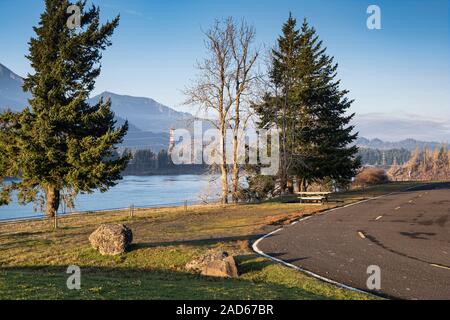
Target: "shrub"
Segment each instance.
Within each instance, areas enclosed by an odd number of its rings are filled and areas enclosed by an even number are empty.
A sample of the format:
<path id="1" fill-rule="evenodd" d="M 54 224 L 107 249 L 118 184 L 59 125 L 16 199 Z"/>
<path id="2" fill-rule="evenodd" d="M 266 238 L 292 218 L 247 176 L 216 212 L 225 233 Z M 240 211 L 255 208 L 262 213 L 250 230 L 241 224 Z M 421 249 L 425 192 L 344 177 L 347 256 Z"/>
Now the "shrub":
<path id="1" fill-rule="evenodd" d="M 241 201 L 245 202 L 260 201 L 273 197 L 275 189 L 276 183 L 274 178 L 270 176 L 254 175 L 256 176 L 251 176 L 247 178 L 248 184 L 248 188 L 241 188 L 239 193 L 239 197 Z"/>
<path id="2" fill-rule="evenodd" d="M 369 185 L 383 184 L 389 182 L 389 179 L 385 170 L 377 168 L 365 168 L 356 176 L 355 180 L 355 184 L 360 186 Z"/>

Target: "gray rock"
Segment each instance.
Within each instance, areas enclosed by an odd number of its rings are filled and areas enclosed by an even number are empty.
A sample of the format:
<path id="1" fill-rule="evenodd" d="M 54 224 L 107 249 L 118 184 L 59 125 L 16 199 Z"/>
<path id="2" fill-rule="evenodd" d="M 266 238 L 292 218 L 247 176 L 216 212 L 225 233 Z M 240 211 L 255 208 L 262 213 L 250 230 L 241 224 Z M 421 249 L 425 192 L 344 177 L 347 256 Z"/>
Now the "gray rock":
<path id="1" fill-rule="evenodd" d="M 132 243 L 133 237 L 132 230 L 125 225 L 121 224 L 110 224 L 108 225 L 102 225 L 90 235 L 89 240 L 93 248 L 97 250 L 103 255 L 116 255 L 124 253 L 129 245 Z"/>
<path id="2" fill-rule="evenodd" d="M 190 262 L 186 265 L 186 269 L 194 272 L 199 273 L 205 276 L 219 277 L 230 278 L 238 278 L 238 272 L 236 264 L 234 258 L 227 253 L 228 252 L 213 250 L 209 250 L 206 254 Z"/>
<path id="3" fill-rule="evenodd" d="M 222 260 L 215 260 L 207 264 L 202 270 L 201 274 L 205 276 L 217 277 L 228 278 L 238 278 L 238 272 L 237 267 L 235 261 L 233 257 L 229 256 Z"/>

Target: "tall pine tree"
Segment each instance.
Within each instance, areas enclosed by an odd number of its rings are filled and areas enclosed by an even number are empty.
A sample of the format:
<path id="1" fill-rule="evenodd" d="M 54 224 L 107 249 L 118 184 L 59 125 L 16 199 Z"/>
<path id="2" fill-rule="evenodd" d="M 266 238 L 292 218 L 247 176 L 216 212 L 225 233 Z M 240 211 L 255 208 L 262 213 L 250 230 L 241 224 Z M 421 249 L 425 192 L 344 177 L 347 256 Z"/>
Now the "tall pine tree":
<path id="1" fill-rule="evenodd" d="M 340 89 L 340 80 L 336 80 L 338 64 L 334 63 L 334 58 L 328 55 L 314 28 L 309 26 L 305 18 L 301 28 L 301 41 L 297 64 L 297 83 L 294 100 L 297 106 L 297 113 L 299 128 L 296 132 L 300 135 L 299 141 L 308 142 L 306 149 L 299 143 L 299 148 L 307 152 L 293 152 L 302 156 L 300 164 L 294 171 L 304 188 L 311 182 L 323 179 L 331 179 L 339 183 L 344 183 L 354 177 L 360 164 L 356 156 L 358 149 L 350 144 L 357 138 L 357 134 L 353 133 L 354 127 L 350 123 L 354 116 L 348 112 L 353 102 L 347 96 L 349 91 Z"/>
<path id="2" fill-rule="evenodd" d="M 111 45 L 110 38 L 119 22 L 119 16 L 101 26 L 99 8 L 94 6 L 86 9 L 86 1 L 80 1 L 76 3 L 81 10 L 80 28 L 72 29 L 68 27 L 67 22 L 71 14 L 66 13 L 71 4 L 66 0 L 45 0 L 46 7 L 38 26 L 34 28 L 36 36 L 30 40 L 28 57 L 35 72 L 27 76 L 24 82 L 24 90 L 31 92 L 30 107 L 19 113 L 6 112 L 0 116 L 0 177 L 19 177 L 20 181 L 10 184 L 2 183 L 1 203 L 9 203 L 13 192 L 17 191 L 19 204 L 34 202 L 46 206 L 45 212 L 47 216 L 55 216 L 62 198 L 69 206 L 73 206 L 73 199 L 79 193 L 90 193 L 97 189 L 104 192 L 116 184 L 129 159 L 129 155 L 117 156 L 115 145 L 121 142 L 127 131 L 129 124 L 116 128 L 110 101 L 101 100 L 91 107 L 87 101 L 101 70 L 100 65 L 103 50 Z"/>
<path id="3" fill-rule="evenodd" d="M 301 188 L 306 188 L 309 183 L 324 179 L 331 179 L 339 183 L 347 181 L 353 177 L 359 167 L 359 161 L 356 157 L 357 148 L 351 145 L 358 135 L 352 133 L 354 128 L 350 123 L 354 115 L 347 112 L 353 102 L 347 98 L 348 91 L 340 89 L 340 81 L 336 80 L 337 74 L 337 64 L 333 63 L 333 58 L 327 55 L 322 43 L 319 39 L 314 28 L 310 27 L 305 19 L 300 30 L 296 30 L 296 22 L 291 15 L 283 27 L 283 35 L 279 38 L 277 49 L 273 51 L 273 61 L 270 72 L 271 83 L 277 89 L 265 95 L 263 103 L 255 108 L 261 119 L 260 125 L 265 126 L 273 124 L 281 128 L 286 157 L 283 156 L 286 169 L 286 175 L 296 176 Z M 281 177 L 280 182 L 282 191 L 285 178 Z M 284 175 L 282 166 L 280 175 Z"/>
<path id="4" fill-rule="evenodd" d="M 263 99 L 263 103 L 254 107 L 257 113 L 260 116 L 259 127 L 266 128 L 274 125 L 280 128 L 281 138 L 280 170 L 279 174 L 280 178 L 280 187 L 282 194 L 286 191 L 289 172 L 294 160 L 291 153 L 292 149 L 291 145 L 293 142 L 292 138 L 293 128 L 292 114 L 293 100 L 293 88 L 295 87 L 296 71 L 296 64 L 300 43 L 300 33 L 296 28 L 296 21 L 290 14 L 288 19 L 282 28 L 282 35 L 278 38 L 276 47 L 272 51 L 272 64 L 269 73 L 270 81 L 272 85 L 273 93 L 267 93 Z"/>

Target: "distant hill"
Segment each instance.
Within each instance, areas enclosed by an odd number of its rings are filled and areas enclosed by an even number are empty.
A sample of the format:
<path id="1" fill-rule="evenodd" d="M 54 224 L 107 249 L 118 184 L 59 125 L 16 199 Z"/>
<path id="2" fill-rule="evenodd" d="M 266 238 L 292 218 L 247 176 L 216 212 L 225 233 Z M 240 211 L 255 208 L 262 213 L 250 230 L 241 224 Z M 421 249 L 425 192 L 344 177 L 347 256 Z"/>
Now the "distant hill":
<path id="1" fill-rule="evenodd" d="M 163 149 L 167 149 L 169 141 L 169 132 L 170 124 L 175 121 L 184 117 L 189 118 L 189 115 L 180 113 L 162 105 L 152 99 L 123 96 L 106 92 L 89 100 L 92 103 L 97 102 L 100 96 L 111 98 L 112 102 L 113 110 L 116 116 L 117 126 L 123 125 L 126 117 L 129 121 L 129 131 L 121 146 L 122 148 L 143 149 L 152 149 L 155 153 Z M 28 104 L 28 100 L 31 96 L 22 90 L 23 79 L 2 64 L 0 64 L 0 111 L 8 109 L 15 111 L 22 111 Z M 133 123 L 130 119 L 137 120 L 141 125 L 142 129 Z M 152 129 L 157 132 L 151 132 Z M 120 117 L 121 113 L 124 117 Z"/>
<path id="2" fill-rule="evenodd" d="M 374 139 L 369 139 L 361 137 L 356 140 L 356 145 L 363 148 L 375 149 L 382 150 L 401 149 L 405 149 L 411 151 L 415 150 L 416 148 L 423 149 L 425 148 L 434 149 L 441 146 L 443 143 L 436 142 L 432 142 L 420 141 L 413 139 L 406 139 L 401 141 L 395 142 L 387 142 L 376 138 Z M 446 145 L 450 148 L 449 144 Z"/>
<path id="3" fill-rule="evenodd" d="M 129 130 L 122 147 L 137 149 L 152 149 L 155 153 L 167 147 L 169 142 L 169 128 L 190 128 L 195 117 L 188 113 L 179 112 L 150 98 L 121 95 L 110 92 L 105 92 L 88 100 L 92 104 L 96 103 L 101 97 L 112 99 L 112 109 L 116 116 L 117 124 L 122 125 L 126 118 L 129 122 Z M 450 124 L 446 121 L 427 120 L 419 117 L 395 118 L 381 114 L 367 114 L 365 115 L 358 115 L 355 119 L 356 130 L 360 132 L 360 136 L 370 137 L 374 139 L 359 138 L 356 144 L 360 147 L 383 150 L 404 148 L 411 151 L 418 147 L 422 149 L 426 147 L 433 149 L 441 144 L 437 142 L 426 142 L 430 136 L 430 141 L 438 139 L 450 141 Z M 30 95 L 22 91 L 23 79 L 5 66 L 0 63 L 0 111 L 9 108 L 15 111 L 20 111 L 27 106 Z M 386 142 L 390 140 L 398 140 L 404 139 L 398 142 Z M 204 129 L 208 129 L 208 124 L 204 124 Z M 414 136 L 417 140 L 408 138 Z"/>
<path id="4" fill-rule="evenodd" d="M 12 71 L 0 63 L 0 110 L 4 110 L 8 108 L 15 111 L 20 111 L 27 105 L 30 95 L 26 93 L 22 90 L 23 79 Z"/>
<path id="5" fill-rule="evenodd" d="M 169 133 L 170 128 L 186 128 L 188 123 L 194 119 L 192 114 L 179 112 L 156 101 L 150 98 L 121 95 L 109 92 L 105 92 L 90 99 L 90 103 L 95 103 L 101 98 L 105 99 L 110 98 L 112 103 L 112 109 L 117 116 L 127 120 L 142 131 Z"/>
<path id="6" fill-rule="evenodd" d="M 450 142 L 450 119 L 444 117 L 432 118 L 432 110 L 429 110 L 430 117 L 425 117 L 421 115 L 409 114 L 396 114 L 396 115 L 380 113 L 364 114 L 357 114 L 352 122 L 356 127 L 356 131 L 360 132 L 360 136 L 372 139 L 377 138 L 386 141 L 400 141 L 412 138 L 418 141 L 427 141 Z"/>

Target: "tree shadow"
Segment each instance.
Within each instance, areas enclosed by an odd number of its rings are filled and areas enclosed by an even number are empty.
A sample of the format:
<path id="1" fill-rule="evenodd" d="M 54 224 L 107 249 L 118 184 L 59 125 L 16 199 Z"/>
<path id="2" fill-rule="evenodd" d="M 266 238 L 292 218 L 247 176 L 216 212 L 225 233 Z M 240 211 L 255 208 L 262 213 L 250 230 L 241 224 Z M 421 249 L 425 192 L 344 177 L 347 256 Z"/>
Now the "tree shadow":
<path id="1" fill-rule="evenodd" d="M 235 257 L 236 261 L 239 266 L 239 271 L 244 273 L 252 271 L 261 271 L 267 267 L 278 263 L 266 258 L 254 254 L 252 255 L 240 255 Z M 294 264 L 297 262 L 309 259 L 309 257 L 305 257 L 288 259 L 280 259 L 287 253 L 267 253 L 267 255 L 282 260 L 287 263 Z"/>
<path id="2" fill-rule="evenodd" d="M 431 240 L 426 236 L 431 237 L 436 235 L 436 233 L 416 232 L 400 232 L 401 235 L 406 236 L 412 239 L 425 240 Z"/>
<path id="3" fill-rule="evenodd" d="M 23 299 L 39 300 L 58 299 L 76 300 L 81 299 L 147 300 L 156 299 L 172 300 L 241 299 L 293 299 L 326 299 L 327 289 L 323 294 L 310 292 L 300 287 L 287 286 L 280 284 L 244 279 L 230 279 L 206 277 L 182 271 L 174 271 L 163 269 L 142 269 L 118 267 L 120 268 L 92 266 L 81 267 L 81 290 L 68 290 L 67 285 L 68 278 L 73 274 L 67 272 L 67 266 L 53 266 L 43 265 L 31 267 L 1 267 L 0 272 L 0 279 L 3 279 L 5 284 L 0 295 L 0 299 L 10 300 Z M 239 257 L 240 262 L 251 257 Z M 255 270 L 255 264 L 251 270 Z M 270 261 L 265 265 L 270 265 Z"/>
<path id="4" fill-rule="evenodd" d="M 144 242 L 131 244 L 128 251 L 134 251 L 142 249 L 160 247 L 176 246 L 180 245 L 195 246 L 209 246 L 225 242 L 247 241 L 251 242 L 263 236 L 263 234 L 256 234 L 252 235 L 239 236 L 221 237 L 216 237 L 197 239 L 180 240 L 166 241 Z"/>
<path id="5" fill-rule="evenodd" d="M 418 187 L 413 187 L 412 189 L 400 191 L 402 192 L 406 192 L 423 191 L 442 190 L 450 190 L 450 182 L 439 182 L 437 183 L 428 183 L 424 185 L 416 186 Z"/>

